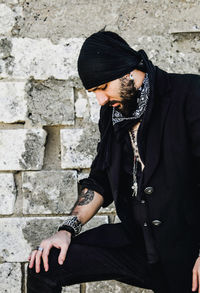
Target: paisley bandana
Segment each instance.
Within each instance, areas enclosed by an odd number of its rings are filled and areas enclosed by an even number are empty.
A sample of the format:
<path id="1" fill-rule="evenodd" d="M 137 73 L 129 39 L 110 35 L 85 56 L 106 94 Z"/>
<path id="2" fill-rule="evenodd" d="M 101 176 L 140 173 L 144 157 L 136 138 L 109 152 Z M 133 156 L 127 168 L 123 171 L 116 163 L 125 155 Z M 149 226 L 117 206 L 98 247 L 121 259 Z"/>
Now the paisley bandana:
<path id="1" fill-rule="evenodd" d="M 149 80 L 148 73 L 146 73 L 143 82 L 142 86 L 138 89 L 142 92 L 141 93 L 137 100 L 138 107 L 137 108 L 130 117 L 125 117 L 118 111 L 113 106 L 112 117 L 112 124 L 114 125 L 125 120 L 128 120 L 137 119 L 142 116 L 142 115 L 145 111 L 147 104 L 149 96 L 150 90 Z"/>

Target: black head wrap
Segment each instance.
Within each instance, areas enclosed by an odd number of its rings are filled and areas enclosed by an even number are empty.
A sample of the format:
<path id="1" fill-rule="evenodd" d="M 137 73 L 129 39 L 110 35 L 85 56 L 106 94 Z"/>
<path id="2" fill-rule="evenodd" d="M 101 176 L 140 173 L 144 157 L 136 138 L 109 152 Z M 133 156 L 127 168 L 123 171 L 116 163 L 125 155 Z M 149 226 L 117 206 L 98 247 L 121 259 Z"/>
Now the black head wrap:
<path id="1" fill-rule="evenodd" d="M 139 129 L 140 134 L 138 138 L 138 146 L 140 150 L 141 159 L 145 164 L 145 159 L 146 135 L 154 104 L 154 86 L 155 82 L 156 68 L 148 58 L 144 50 L 135 51 L 119 36 L 115 33 L 106 31 L 102 31 L 91 35 L 84 43 L 81 50 L 78 62 L 78 68 L 80 77 L 86 89 L 94 87 L 118 78 L 128 73 L 134 69 L 138 69 L 148 73 L 150 88 L 149 100 Z M 101 107 L 100 116 L 99 127 L 101 131 L 101 141 L 98 146 L 98 153 L 92 165 L 96 170 L 103 170 L 109 166 L 111 162 L 112 137 L 115 135 L 118 141 L 123 141 L 128 134 L 127 132 L 139 120 L 128 120 L 118 123 L 114 126 L 112 124 L 112 107 L 107 104 Z"/>
<path id="2" fill-rule="evenodd" d="M 78 60 L 78 72 L 83 84 L 86 89 L 89 89 L 95 87 L 113 80 L 119 78 L 137 68 L 143 65 L 141 61 L 141 55 L 130 47 L 127 42 L 123 39 L 117 34 L 113 32 L 107 31 L 100 31 L 93 34 L 85 40 L 82 46 Z"/>

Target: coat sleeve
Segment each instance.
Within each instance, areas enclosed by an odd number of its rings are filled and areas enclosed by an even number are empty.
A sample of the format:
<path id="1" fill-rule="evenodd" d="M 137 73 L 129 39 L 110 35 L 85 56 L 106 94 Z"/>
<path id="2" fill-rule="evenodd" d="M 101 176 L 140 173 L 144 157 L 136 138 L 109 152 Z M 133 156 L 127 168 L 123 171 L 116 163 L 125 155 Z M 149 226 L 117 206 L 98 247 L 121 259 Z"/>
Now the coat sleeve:
<path id="1" fill-rule="evenodd" d="M 200 76 L 196 75 L 193 75 L 189 85 L 189 94 L 187 95 L 186 108 L 186 121 L 188 129 L 188 134 L 190 146 L 191 155 L 191 159 L 193 162 L 193 168 L 194 168 L 193 172 L 197 190 L 197 196 L 194 204 L 195 206 L 195 215 L 197 215 L 194 225 L 196 230 L 199 248 L 200 248 L 200 237 L 199 232 L 200 219 L 199 215 L 200 203 Z M 199 252 L 200 254 L 200 249 Z"/>
<path id="2" fill-rule="evenodd" d="M 189 88 L 189 94 L 187 95 L 186 108 L 186 124 L 187 122 L 189 140 L 191 147 L 191 154 L 194 159 L 195 167 L 196 168 L 195 173 L 196 173 L 198 178 L 197 179 L 199 187 L 200 187 L 200 76 L 196 75 L 192 75 L 192 78 L 190 79 Z"/>
<path id="3" fill-rule="evenodd" d="M 81 186 L 81 190 L 85 188 L 88 188 L 95 191 L 99 193 L 103 196 L 104 200 L 102 207 L 106 207 L 112 203 L 113 201 L 112 193 L 111 189 L 110 184 L 106 170 L 100 170 L 96 168 L 95 167 L 93 163 L 92 163 L 90 173 L 88 178 L 85 178 L 79 181 L 79 182 Z M 103 135 L 104 130 L 104 126 L 102 126 L 106 123 L 102 123 L 102 118 L 104 110 L 105 109 L 101 108 L 100 115 L 99 125 L 100 137 L 100 141 L 97 146 L 97 153 L 96 157 L 98 156 L 99 146 L 100 146 Z M 96 160 L 94 158 L 93 162 Z"/>

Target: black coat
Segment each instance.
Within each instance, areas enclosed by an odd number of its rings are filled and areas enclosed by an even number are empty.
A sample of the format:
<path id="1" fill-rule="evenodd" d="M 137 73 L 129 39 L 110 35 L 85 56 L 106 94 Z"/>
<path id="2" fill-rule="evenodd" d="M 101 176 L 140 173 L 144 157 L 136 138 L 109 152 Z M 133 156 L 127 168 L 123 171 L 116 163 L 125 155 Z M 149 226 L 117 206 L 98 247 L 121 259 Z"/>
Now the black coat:
<path id="1" fill-rule="evenodd" d="M 191 74 L 179 74 L 169 73 L 157 68 L 156 73 L 154 103 L 153 110 L 147 128 L 145 145 L 143 138 L 143 131 L 138 130 L 138 146 L 141 158 L 145 163 L 143 174 L 143 180 L 139 188 L 139 196 L 145 197 L 148 205 L 149 221 L 159 220 L 161 224 L 157 226 L 151 224 L 156 243 L 169 285 L 169 292 L 191 292 L 192 280 L 192 269 L 198 254 L 200 239 L 200 118 L 200 76 Z M 87 182 L 93 183 L 93 188 L 104 196 L 104 208 L 114 200 L 117 213 L 122 222 L 119 226 L 120 234 L 123 226 L 129 238 L 123 237 L 119 240 L 117 235 L 111 227 L 108 233 L 108 239 L 100 239 L 101 233 L 97 233 L 91 241 L 100 243 L 107 242 L 121 244 L 130 241 L 136 241 L 137 229 L 132 218 L 130 200 L 126 195 L 128 183 L 124 174 L 123 159 L 124 143 L 128 143 L 131 149 L 130 140 L 119 141 L 112 137 L 112 156 L 110 166 L 103 172 L 93 168 L 87 181 L 82 181 L 83 187 L 90 186 Z M 102 119 L 107 119 L 111 110 L 103 111 L 101 108 L 100 125 Z M 153 187 L 153 192 L 149 195 L 143 192 L 146 187 Z M 104 129 L 100 128 L 102 138 Z M 130 167 L 133 162 L 130 157 Z"/>

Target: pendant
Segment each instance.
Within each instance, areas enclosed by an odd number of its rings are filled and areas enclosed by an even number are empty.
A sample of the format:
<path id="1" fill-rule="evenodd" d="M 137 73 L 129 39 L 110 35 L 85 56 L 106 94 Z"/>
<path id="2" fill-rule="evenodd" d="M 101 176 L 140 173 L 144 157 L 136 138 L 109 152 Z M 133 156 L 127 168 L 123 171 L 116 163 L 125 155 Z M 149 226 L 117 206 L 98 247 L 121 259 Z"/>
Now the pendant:
<path id="1" fill-rule="evenodd" d="M 137 186 L 138 188 L 137 183 L 134 183 L 132 187 L 131 187 L 133 191 L 132 196 L 132 197 L 136 197 L 137 195 Z"/>

